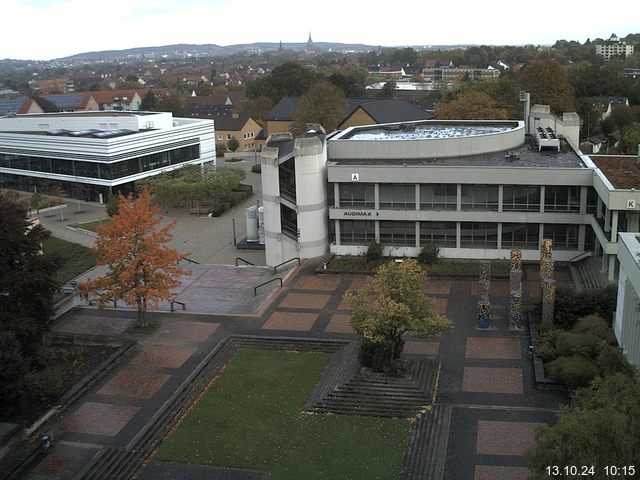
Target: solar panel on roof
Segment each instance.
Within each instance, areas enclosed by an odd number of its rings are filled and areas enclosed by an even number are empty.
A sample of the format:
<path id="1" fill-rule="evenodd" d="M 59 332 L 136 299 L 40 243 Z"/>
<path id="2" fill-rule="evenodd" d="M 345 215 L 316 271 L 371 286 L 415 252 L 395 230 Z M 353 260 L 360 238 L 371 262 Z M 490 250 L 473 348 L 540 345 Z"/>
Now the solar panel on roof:
<path id="1" fill-rule="evenodd" d="M 112 130 L 100 131 L 93 134 L 93 137 L 100 138 L 112 138 L 127 135 L 135 132 L 131 130 L 127 129 L 114 129 Z"/>
<path id="2" fill-rule="evenodd" d="M 75 95 L 59 94 L 55 94 L 51 95 L 46 95 L 42 97 L 55 104 L 58 108 L 64 109 L 79 108 L 82 104 L 84 95 L 80 94 Z"/>
<path id="3" fill-rule="evenodd" d="M 58 136 L 65 135 L 69 133 L 69 130 L 65 129 L 55 129 L 47 131 L 47 135 Z"/>
<path id="4" fill-rule="evenodd" d="M 22 107 L 22 106 L 26 100 L 26 97 L 18 97 L 16 98 L 0 99 L 0 116 L 6 115 L 10 113 L 18 113 Z"/>
<path id="5" fill-rule="evenodd" d="M 69 132 L 69 136 L 75 137 L 79 137 L 92 135 L 98 132 L 99 132 L 99 130 L 91 129 L 87 129 L 83 130 L 73 131 Z"/>

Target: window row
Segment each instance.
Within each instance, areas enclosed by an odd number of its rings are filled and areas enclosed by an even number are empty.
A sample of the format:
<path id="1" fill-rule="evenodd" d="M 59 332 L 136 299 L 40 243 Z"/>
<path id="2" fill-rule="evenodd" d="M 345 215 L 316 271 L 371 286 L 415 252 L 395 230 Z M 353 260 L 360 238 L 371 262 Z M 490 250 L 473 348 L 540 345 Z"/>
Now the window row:
<path id="1" fill-rule="evenodd" d="M 485 248 L 494 249 L 498 248 L 498 223 L 460 222 L 460 247 L 465 248 Z M 502 248 L 538 249 L 540 237 L 540 224 L 532 224 L 502 223 L 501 242 Z M 419 222 L 419 245 L 435 244 L 440 247 L 456 248 L 457 243 L 457 222 Z M 388 246 L 416 246 L 416 222 L 408 221 L 379 221 L 379 242 Z M 340 220 L 340 245 L 366 245 L 376 240 L 375 229 L 375 221 Z M 544 237 L 553 240 L 555 249 L 578 249 L 578 225 L 544 224 Z"/>
<path id="2" fill-rule="evenodd" d="M 193 145 L 172 150 L 150 154 L 139 157 L 111 163 L 90 162 L 75 160 L 41 157 L 22 156 L 7 154 L 0 154 L 0 167 L 67 175 L 79 177 L 102 179 L 112 180 L 181 163 L 200 158 L 200 145 Z"/>
<path id="3" fill-rule="evenodd" d="M 502 207 L 503 211 L 541 211 L 541 186 L 531 186 L 504 185 L 503 190 Z M 462 210 L 472 210 L 497 211 L 499 206 L 499 185 L 461 185 L 460 205 Z M 456 184 L 420 184 L 419 189 L 420 209 L 457 210 L 458 196 Z M 379 209 L 393 209 L 412 210 L 416 208 L 416 184 L 379 184 Z M 544 207 L 545 211 L 567 212 L 580 212 L 580 186 L 545 186 Z M 370 183 L 353 183 L 349 184 L 339 184 L 339 208 L 362 208 L 371 209 L 375 208 L 375 185 Z M 597 202 L 595 191 L 588 196 L 588 210 L 594 208 L 591 204 Z"/>

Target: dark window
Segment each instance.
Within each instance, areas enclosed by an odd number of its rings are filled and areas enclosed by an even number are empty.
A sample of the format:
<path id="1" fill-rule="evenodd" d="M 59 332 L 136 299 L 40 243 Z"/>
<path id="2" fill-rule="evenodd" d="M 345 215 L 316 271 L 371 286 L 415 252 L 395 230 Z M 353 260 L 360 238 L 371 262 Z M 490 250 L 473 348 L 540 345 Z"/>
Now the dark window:
<path id="1" fill-rule="evenodd" d="M 361 184 L 355 183 L 345 183 L 339 184 L 340 202 L 340 208 L 347 208 L 351 207 L 362 208 L 368 208 L 372 209 L 375 207 L 374 190 L 374 185 L 365 183 Z"/>
<path id="2" fill-rule="evenodd" d="M 540 207 L 540 187 L 536 186 L 519 186 L 521 185 L 509 186 L 503 186 L 503 211 L 539 211 Z"/>
<path id="3" fill-rule="evenodd" d="M 539 242 L 539 224 L 530 224 L 502 223 L 502 248 L 518 247 L 521 248 L 537 249 Z"/>
<path id="4" fill-rule="evenodd" d="M 420 222 L 420 245 L 434 244 L 440 247 L 456 247 L 456 222 Z"/>
<path id="5" fill-rule="evenodd" d="M 493 223 L 465 222 L 461 222 L 461 247 L 474 248 L 497 248 L 497 224 Z"/>
<path id="6" fill-rule="evenodd" d="M 553 249 L 564 250 L 576 250 L 578 247 L 578 225 L 554 224 L 545 224 L 544 229 L 544 237 L 553 240 Z"/>
<path id="7" fill-rule="evenodd" d="M 498 210 L 498 185 L 462 185 L 461 202 L 461 206 L 463 210 Z"/>
<path id="8" fill-rule="evenodd" d="M 415 184 L 380 184 L 379 189 L 380 198 L 379 203 L 381 209 L 415 209 Z"/>
<path id="9" fill-rule="evenodd" d="M 370 243 L 375 241 L 375 221 L 370 221 L 340 220 L 340 242 L 344 245 L 367 245 Z"/>
<path id="10" fill-rule="evenodd" d="M 445 184 L 441 185 L 431 184 L 424 185 L 420 185 L 420 205 L 421 209 L 457 210 L 457 184 Z"/>
<path id="11" fill-rule="evenodd" d="M 545 211 L 575 212 L 579 212 L 580 206 L 580 186 L 545 186 L 545 203 L 544 207 Z"/>
<path id="12" fill-rule="evenodd" d="M 415 222 L 409 221 L 380 221 L 380 242 L 384 245 L 409 246 L 415 247 L 416 243 L 415 230 Z"/>

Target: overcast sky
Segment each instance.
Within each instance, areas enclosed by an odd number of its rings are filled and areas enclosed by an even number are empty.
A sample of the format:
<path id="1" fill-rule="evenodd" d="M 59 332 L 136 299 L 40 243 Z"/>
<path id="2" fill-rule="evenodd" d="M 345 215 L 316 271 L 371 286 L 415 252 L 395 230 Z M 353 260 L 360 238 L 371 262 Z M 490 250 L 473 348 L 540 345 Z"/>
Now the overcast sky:
<path id="1" fill-rule="evenodd" d="M 3 19 L 0 35 L 0 58 L 49 59 L 92 51 L 186 43 L 226 45 L 257 42 L 306 42 L 310 31 L 314 41 L 353 43 L 389 46 L 446 44 L 486 44 L 493 45 L 552 44 L 558 39 L 584 41 L 588 38 L 608 38 L 612 32 L 622 36 L 632 33 L 640 33 L 637 0 L 618 0 L 610 5 L 616 7 L 609 11 L 602 2 L 569 0 L 524 2 L 517 0 L 365 0 L 271 0 L 2 0 L 0 7 Z"/>

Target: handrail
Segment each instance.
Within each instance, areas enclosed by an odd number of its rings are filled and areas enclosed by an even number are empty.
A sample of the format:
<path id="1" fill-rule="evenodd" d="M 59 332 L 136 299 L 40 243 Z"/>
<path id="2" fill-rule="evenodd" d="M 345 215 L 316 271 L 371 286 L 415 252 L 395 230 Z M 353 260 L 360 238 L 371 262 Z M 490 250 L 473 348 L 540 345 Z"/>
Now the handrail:
<path id="1" fill-rule="evenodd" d="M 257 289 L 270 283 L 275 281 L 279 281 L 280 285 L 278 286 L 282 287 L 283 285 L 283 283 L 282 278 L 278 277 L 275 277 L 268 281 L 258 285 L 254 287 L 254 296 L 257 296 Z"/>
<path id="2" fill-rule="evenodd" d="M 182 259 L 188 262 L 196 264 L 199 264 L 199 262 L 193 260 L 187 257 L 183 256 L 181 256 L 181 260 Z"/>
<path id="3" fill-rule="evenodd" d="M 186 304 L 182 302 L 176 300 L 172 300 L 170 303 L 170 308 L 171 312 L 173 312 L 175 311 L 174 306 L 174 304 L 178 304 L 182 306 L 182 311 L 186 310 Z"/>
<path id="4" fill-rule="evenodd" d="M 593 256 L 591 251 L 585 251 L 575 256 L 569 260 L 569 263 L 574 263 L 579 261 L 585 258 Z"/>
<path id="5" fill-rule="evenodd" d="M 239 260 L 245 263 L 245 264 L 255 266 L 255 264 L 247 260 L 240 257 L 236 257 L 235 260 L 235 266 L 239 266 L 238 263 Z"/>
<path id="6" fill-rule="evenodd" d="M 274 274 L 277 273 L 277 269 L 282 266 L 293 261 L 297 261 L 299 267 L 300 263 L 301 265 L 301 261 L 300 257 L 294 257 L 277 265 L 273 267 Z"/>

